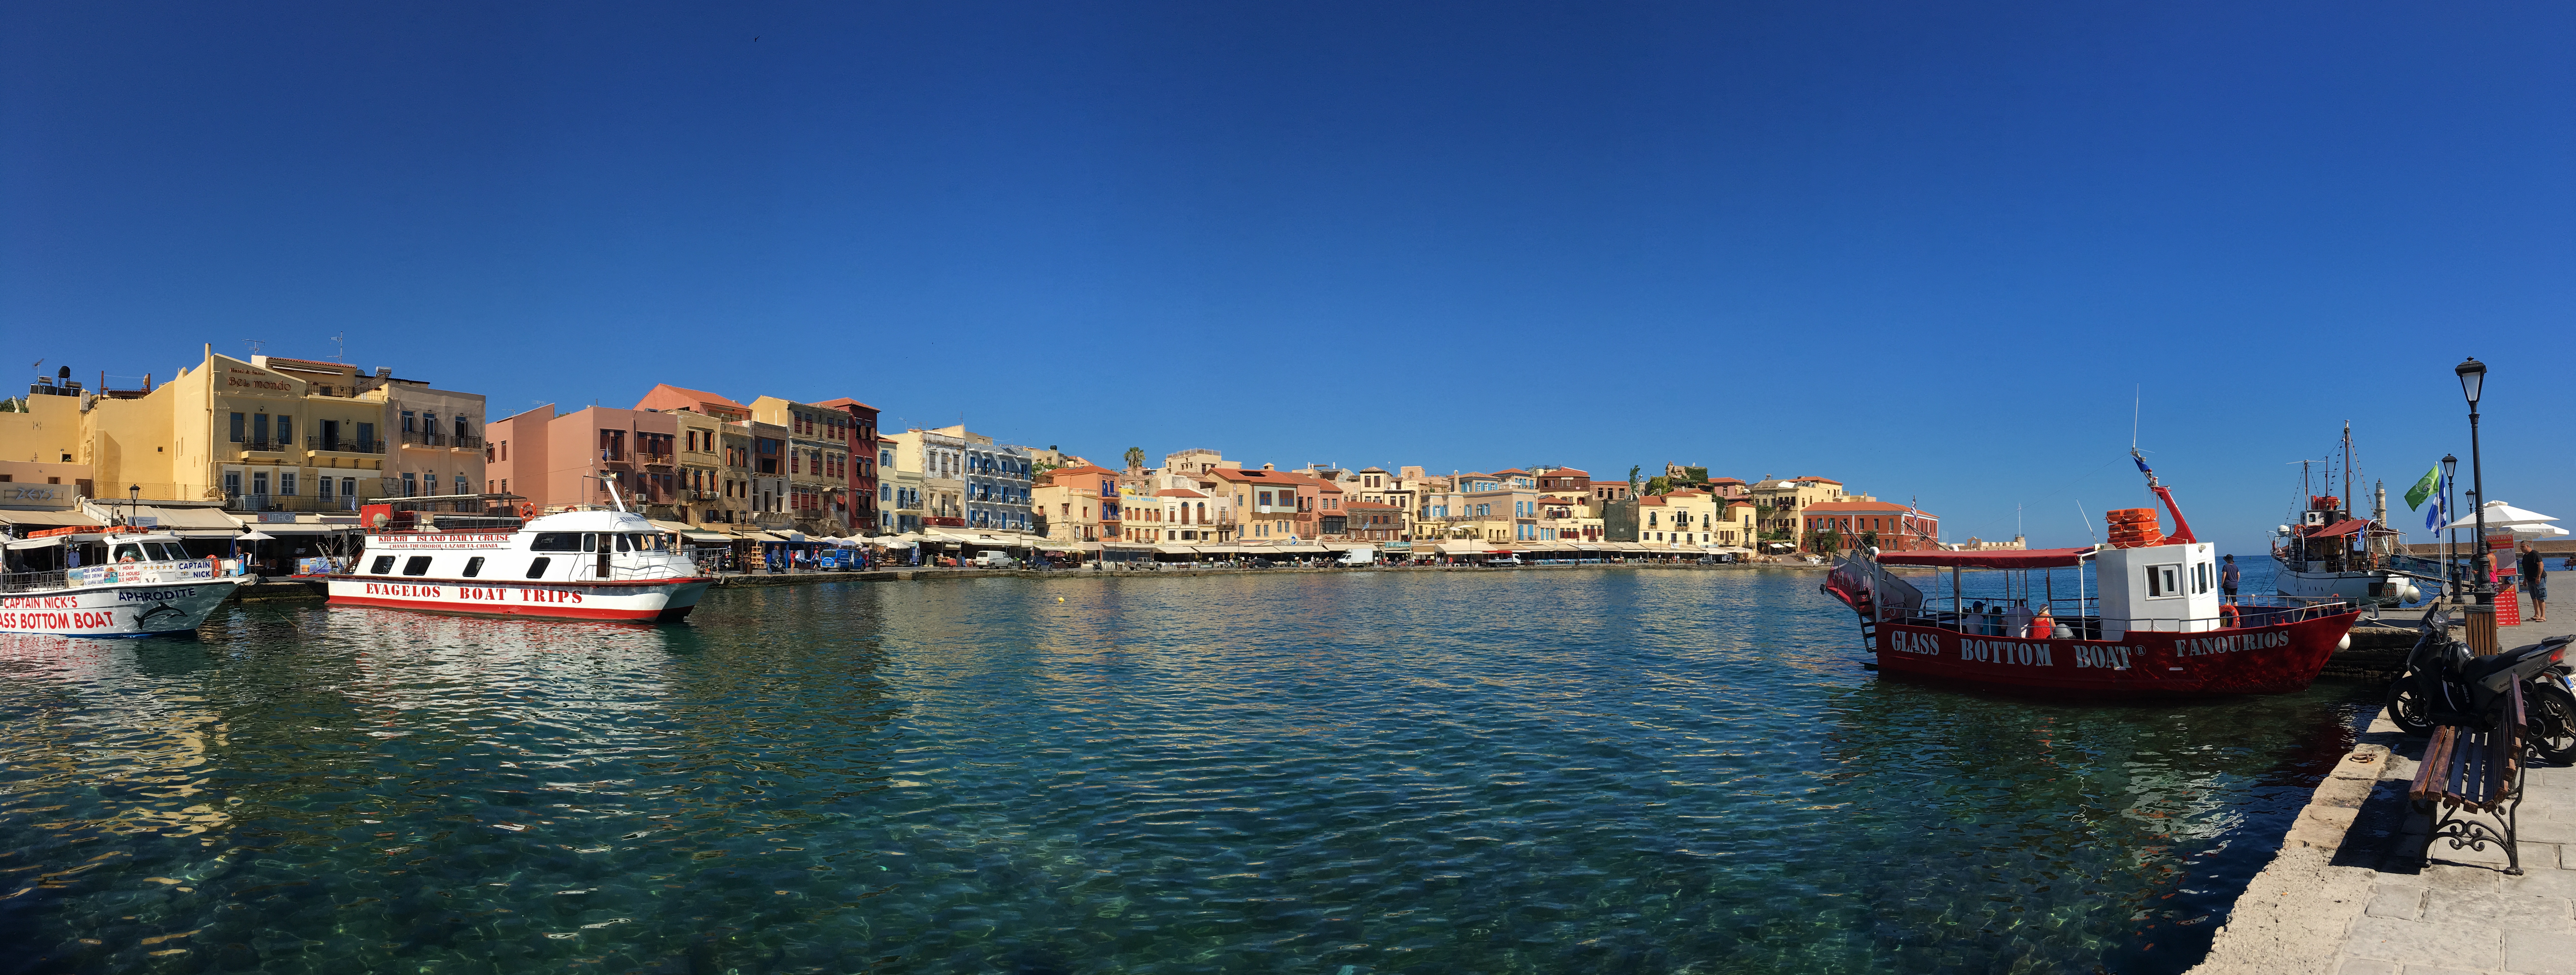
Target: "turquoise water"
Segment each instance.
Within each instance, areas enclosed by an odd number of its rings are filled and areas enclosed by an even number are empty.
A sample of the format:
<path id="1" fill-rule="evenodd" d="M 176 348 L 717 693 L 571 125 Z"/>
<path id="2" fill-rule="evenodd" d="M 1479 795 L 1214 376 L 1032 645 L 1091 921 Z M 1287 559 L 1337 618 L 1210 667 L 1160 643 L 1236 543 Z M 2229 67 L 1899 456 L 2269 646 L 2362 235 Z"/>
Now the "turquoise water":
<path id="1" fill-rule="evenodd" d="M 2106 707 L 2026 701 L 1884 682 L 1862 667 L 1850 615 L 1815 590 L 1815 573 L 1596 570 L 959 581 L 718 591 L 684 625 L 640 628 L 491 621 L 304 605 L 227 608 L 196 639 L 93 642 L 0 636 L 0 850 L 0 971 L 530 972 L 2173 972 L 2188 967 L 2349 737 L 2368 689 L 2344 684 L 2262 699 Z"/>

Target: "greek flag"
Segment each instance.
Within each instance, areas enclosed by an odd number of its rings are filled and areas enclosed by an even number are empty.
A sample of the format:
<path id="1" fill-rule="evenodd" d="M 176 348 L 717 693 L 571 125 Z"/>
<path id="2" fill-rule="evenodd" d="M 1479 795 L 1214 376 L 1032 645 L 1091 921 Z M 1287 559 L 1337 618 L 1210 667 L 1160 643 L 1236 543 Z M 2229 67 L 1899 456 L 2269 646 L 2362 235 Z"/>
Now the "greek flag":
<path id="1" fill-rule="evenodd" d="M 2437 494 L 2429 499 L 2430 503 L 2426 510 L 2426 529 L 2437 531 L 2450 520 L 2445 510 L 2444 500 L 2441 495 Z"/>

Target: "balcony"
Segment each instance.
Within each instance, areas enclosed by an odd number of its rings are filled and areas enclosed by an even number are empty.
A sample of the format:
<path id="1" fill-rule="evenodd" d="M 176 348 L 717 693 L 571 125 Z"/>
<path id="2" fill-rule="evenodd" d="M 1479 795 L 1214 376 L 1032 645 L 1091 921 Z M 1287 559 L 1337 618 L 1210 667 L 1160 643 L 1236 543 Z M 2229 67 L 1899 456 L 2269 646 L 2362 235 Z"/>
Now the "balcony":
<path id="1" fill-rule="evenodd" d="M 324 497 L 308 495 L 248 494 L 232 494 L 225 497 L 225 510 L 244 513 L 269 512 L 300 512 L 307 513 L 354 512 L 358 510 L 360 498 L 346 496 Z"/>
<path id="2" fill-rule="evenodd" d="M 292 449 L 292 445 L 288 441 L 273 439 L 248 439 L 234 442 L 236 449 L 244 453 L 263 452 L 284 452 Z"/>
<path id="3" fill-rule="evenodd" d="M 449 446 L 459 449 L 484 449 L 487 443 L 481 436 L 461 435 L 451 437 Z"/>
<path id="4" fill-rule="evenodd" d="M 351 453 L 381 454 L 386 452 L 386 443 L 381 440 L 362 440 L 340 439 L 325 440 L 318 436 L 309 436 L 304 439 L 304 446 L 308 451 Z"/>
<path id="5" fill-rule="evenodd" d="M 634 466 L 632 455 L 621 451 L 602 449 L 599 453 L 600 462 L 611 469 L 624 470 L 632 470 Z"/>
<path id="6" fill-rule="evenodd" d="M 645 465 L 667 467 L 673 466 L 674 462 L 673 454 L 666 452 L 653 452 L 637 451 L 635 455 L 636 459 Z"/>

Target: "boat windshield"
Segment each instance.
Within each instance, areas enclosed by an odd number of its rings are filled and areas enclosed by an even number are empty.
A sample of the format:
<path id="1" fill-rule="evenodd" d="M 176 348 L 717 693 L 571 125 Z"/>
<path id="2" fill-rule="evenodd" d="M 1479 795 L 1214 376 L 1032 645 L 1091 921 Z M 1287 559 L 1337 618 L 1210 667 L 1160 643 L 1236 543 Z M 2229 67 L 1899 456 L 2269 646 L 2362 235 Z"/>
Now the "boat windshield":
<path id="1" fill-rule="evenodd" d="M 141 543 L 120 543 L 114 546 L 110 554 L 110 560 L 116 562 L 148 561 L 151 557 L 144 552 Z"/>
<path id="2" fill-rule="evenodd" d="M 153 542 L 144 544 L 147 551 L 159 552 L 157 557 L 162 560 L 177 561 L 186 561 L 189 557 L 178 543 L 172 542 Z"/>

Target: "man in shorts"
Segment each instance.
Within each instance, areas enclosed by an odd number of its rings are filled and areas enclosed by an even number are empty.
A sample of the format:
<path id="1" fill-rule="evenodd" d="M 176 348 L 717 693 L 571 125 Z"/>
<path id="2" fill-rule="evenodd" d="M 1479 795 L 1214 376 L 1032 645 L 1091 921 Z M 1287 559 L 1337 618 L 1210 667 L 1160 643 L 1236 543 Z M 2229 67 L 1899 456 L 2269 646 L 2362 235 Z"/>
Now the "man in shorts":
<path id="1" fill-rule="evenodd" d="M 2521 586 L 2531 600 L 2533 612 L 2533 622 L 2546 622 L 2546 569 L 2545 562 L 2532 542 L 2524 542 L 2519 558 L 2519 579 Z"/>
<path id="2" fill-rule="evenodd" d="M 2237 596 L 2241 580 L 2241 570 L 2235 563 L 2232 555 L 2223 556 L 2223 564 L 2219 580 L 2223 595 L 2227 601 L 2233 601 Z"/>

